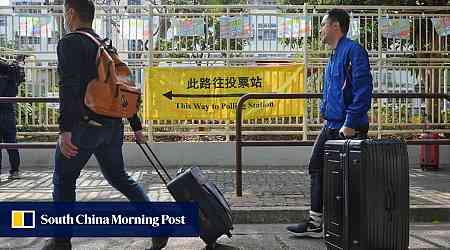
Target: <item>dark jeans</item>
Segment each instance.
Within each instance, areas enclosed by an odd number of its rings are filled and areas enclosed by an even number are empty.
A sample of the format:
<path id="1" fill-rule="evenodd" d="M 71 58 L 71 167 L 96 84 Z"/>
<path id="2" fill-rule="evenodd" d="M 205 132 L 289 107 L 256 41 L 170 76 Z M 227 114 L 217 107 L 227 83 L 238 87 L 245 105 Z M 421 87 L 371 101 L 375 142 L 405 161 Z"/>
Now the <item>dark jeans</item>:
<path id="1" fill-rule="evenodd" d="M 78 153 L 74 158 L 70 159 L 66 158 L 61 152 L 59 146 L 57 146 L 55 156 L 55 166 L 53 178 L 54 189 L 53 192 L 53 199 L 57 202 L 72 202 L 76 200 L 76 196 L 75 192 L 76 186 L 76 181 L 80 174 L 80 172 L 90 158 L 92 154 L 94 154 L 100 166 L 101 172 L 110 185 L 119 191 L 131 201 L 136 202 L 149 201 L 148 197 L 141 187 L 125 170 L 124 162 L 122 153 L 123 137 L 124 134 L 122 121 L 116 120 L 102 127 L 97 127 L 84 123 L 80 123 L 72 132 L 72 143 L 79 148 Z"/>
<path id="2" fill-rule="evenodd" d="M 324 126 L 321 131 L 314 144 L 309 163 L 308 165 L 311 182 L 311 188 L 310 192 L 311 202 L 311 210 L 318 213 L 322 213 L 323 209 L 323 192 L 322 188 L 323 186 L 323 172 L 324 150 L 324 146 L 327 140 L 332 140 L 343 139 L 339 135 L 339 129 L 331 129 Z M 368 126 L 367 127 L 361 128 L 356 129 L 356 138 L 367 138 Z"/>
<path id="3" fill-rule="evenodd" d="M 16 115 L 14 111 L 5 111 L 0 110 L 0 143 L 17 143 L 16 136 Z M 14 172 L 19 170 L 20 161 L 20 157 L 18 149 L 7 149 L 10 165 L 10 173 Z M 1 168 L 2 154 L 0 150 L 0 171 L 1 173 Z"/>
<path id="4" fill-rule="evenodd" d="M 110 185 L 119 191 L 128 198 L 131 202 L 150 202 L 149 198 L 139 184 L 130 176 L 126 173 L 122 151 L 124 129 L 121 120 L 108 121 L 104 127 L 97 127 L 81 122 L 72 130 L 72 143 L 78 147 L 78 154 L 74 157 L 68 160 L 61 152 L 58 144 L 55 154 L 55 166 L 53 178 L 53 200 L 56 202 L 72 202 L 76 201 L 76 181 L 79 176 L 82 169 L 93 153 L 99 163 L 101 172 Z M 59 237 L 55 239 L 58 242 L 65 242 L 70 241 L 70 237 Z"/>

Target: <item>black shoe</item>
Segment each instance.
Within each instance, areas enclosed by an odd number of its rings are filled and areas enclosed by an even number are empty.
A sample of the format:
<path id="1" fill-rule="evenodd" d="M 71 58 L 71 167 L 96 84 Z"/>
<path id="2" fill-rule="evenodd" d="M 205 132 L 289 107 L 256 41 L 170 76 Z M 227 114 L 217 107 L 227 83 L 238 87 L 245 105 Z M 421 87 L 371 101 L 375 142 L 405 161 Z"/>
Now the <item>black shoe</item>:
<path id="1" fill-rule="evenodd" d="M 70 240 L 57 240 L 53 238 L 48 240 L 47 240 L 44 246 L 41 250 L 72 250 L 72 246 Z"/>
<path id="2" fill-rule="evenodd" d="M 296 225 L 288 226 L 287 229 L 290 233 L 296 236 L 301 237 L 322 238 L 324 234 L 322 224 L 318 225 L 314 224 L 311 218 L 307 222 L 298 224 Z"/>
<path id="3" fill-rule="evenodd" d="M 8 177 L 9 180 L 20 179 L 20 172 L 18 171 L 14 171 L 10 173 Z"/>
<path id="4" fill-rule="evenodd" d="M 152 237 L 152 247 L 149 249 L 146 250 L 159 250 L 163 249 L 167 245 L 169 237 Z"/>

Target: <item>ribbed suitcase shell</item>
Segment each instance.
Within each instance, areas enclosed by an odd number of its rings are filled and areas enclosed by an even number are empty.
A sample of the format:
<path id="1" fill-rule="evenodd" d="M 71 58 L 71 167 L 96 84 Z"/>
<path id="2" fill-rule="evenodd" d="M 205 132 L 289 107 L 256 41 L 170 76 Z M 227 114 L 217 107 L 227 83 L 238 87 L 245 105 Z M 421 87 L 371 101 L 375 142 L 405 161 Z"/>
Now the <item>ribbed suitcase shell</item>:
<path id="1" fill-rule="evenodd" d="M 353 250 L 388 249 L 402 250 L 408 249 L 409 237 L 409 172 L 407 147 L 405 143 L 397 140 L 329 140 L 325 145 L 324 174 L 324 217 L 325 241 L 328 249 L 349 249 Z"/>

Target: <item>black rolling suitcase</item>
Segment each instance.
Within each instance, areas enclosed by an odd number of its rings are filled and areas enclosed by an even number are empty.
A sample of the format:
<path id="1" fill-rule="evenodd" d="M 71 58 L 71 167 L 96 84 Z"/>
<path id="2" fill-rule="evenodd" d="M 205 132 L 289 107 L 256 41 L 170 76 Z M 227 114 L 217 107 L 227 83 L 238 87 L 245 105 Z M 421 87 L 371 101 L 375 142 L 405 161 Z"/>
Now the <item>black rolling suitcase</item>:
<path id="1" fill-rule="evenodd" d="M 409 237 L 409 173 L 407 148 L 405 143 L 397 140 L 368 140 L 331 140 L 326 142 L 325 147 L 324 172 L 324 219 L 325 241 L 328 249 L 346 249 L 356 250 L 387 249 L 403 250 L 408 249 Z"/>
<path id="2" fill-rule="evenodd" d="M 158 159 L 147 143 L 144 144 L 148 150 L 152 155 L 154 160 L 158 163 L 158 167 L 152 160 L 142 145 L 138 143 L 148 160 L 155 169 L 158 174 L 175 200 L 181 202 L 193 201 L 197 202 L 199 206 L 200 232 L 200 238 L 207 244 L 209 249 L 214 248 L 217 239 L 224 234 L 231 238 L 231 231 L 233 228 L 231 210 L 228 203 L 218 188 L 212 183 L 208 181 L 207 176 L 203 174 L 199 167 L 193 166 L 186 170 L 180 169 L 176 177 L 172 179 L 165 168 Z M 162 169 L 167 177 L 168 182 L 157 167 Z"/>

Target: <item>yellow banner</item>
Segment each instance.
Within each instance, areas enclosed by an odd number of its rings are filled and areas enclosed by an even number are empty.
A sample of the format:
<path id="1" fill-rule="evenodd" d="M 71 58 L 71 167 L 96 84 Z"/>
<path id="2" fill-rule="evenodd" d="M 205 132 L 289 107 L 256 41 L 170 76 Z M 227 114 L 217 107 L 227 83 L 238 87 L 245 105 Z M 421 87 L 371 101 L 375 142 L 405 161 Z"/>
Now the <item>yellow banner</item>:
<path id="1" fill-rule="evenodd" d="M 189 119 L 212 120 L 234 120 L 237 103 L 239 96 L 248 93 L 302 93 L 304 89 L 304 66 L 300 64 L 283 66 L 235 67 L 149 67 L 145 69 L 144 120 L 184 120 Z M 244 119 L 276 117 L 303 116 L 304 100 L 247 100 L 243 114 Z"/>

